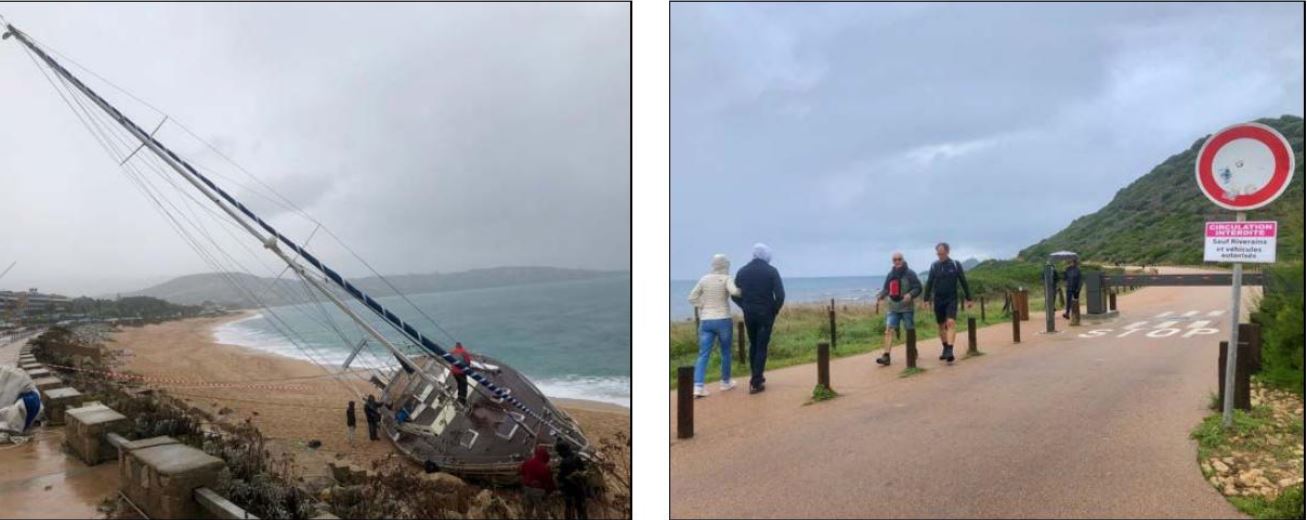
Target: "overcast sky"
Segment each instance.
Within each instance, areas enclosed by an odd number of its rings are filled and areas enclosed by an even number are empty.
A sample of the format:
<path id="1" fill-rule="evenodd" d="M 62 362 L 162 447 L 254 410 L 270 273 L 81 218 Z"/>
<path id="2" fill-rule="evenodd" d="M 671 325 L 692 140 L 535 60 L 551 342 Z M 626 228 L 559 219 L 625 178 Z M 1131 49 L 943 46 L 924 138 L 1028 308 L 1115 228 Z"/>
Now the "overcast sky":
<path id="1" fill-rule="evenodd" d="M 0 15 L 27 33 L 172 116 L 331 229 L 382 273 L 416 273 L 511 265 L 532 265 L 627 270 L 630 250 L 630 9 L 624 4 L 241 4 L 219 5 L 2 5 Z M 0 47 L 0 269 L 19 261 L 0 289 L 38 288 L 72 294 L 121 291 L 207 269 L 104 153 L 13 38 Z M 79 69 L 68 67 L 149 130 L 162 117 Z M 311 229 L 237 185 L 227 187 L 303 239 Z M 220 162 L 167 124 L 160 137 L 211 168 Z"/>
<path id="2" fill-rule="evenodd" d="M 917 269 L 927 268 L 936 241 L 953 242 L 955 257 L 1009 257 L 1107 203 L 1118 189 L 1216 129 L 1261 117 L 1303 113 L 1303 4 L 952 4 L 677 4 L 672 6 L 672 207 L 672 278 L 689 279 L 706 272 L 712 253 L 727 253 L 737 267 L 747 260 L 754 241 L 769 242 L 781 273 L 792 276 L 884 274 L 891 251 L 901 248 Z"/>

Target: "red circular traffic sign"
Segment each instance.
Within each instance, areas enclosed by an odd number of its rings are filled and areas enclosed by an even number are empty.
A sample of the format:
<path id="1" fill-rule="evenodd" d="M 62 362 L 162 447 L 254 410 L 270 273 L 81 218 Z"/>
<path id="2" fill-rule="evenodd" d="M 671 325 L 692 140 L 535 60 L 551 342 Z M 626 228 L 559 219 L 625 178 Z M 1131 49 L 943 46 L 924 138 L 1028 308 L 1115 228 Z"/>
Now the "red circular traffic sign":
<path id="1" fill-rule="evenodd" d="M 1287 140 L 1274 129 L 1259 123 L 1241 123 L 1223 129 L 1212 135 L 1199 151 L 1195 164 L 1195 176 L 1200 189 L 1212 202 L 1224 208 L 1239 211 L 1251 210 L 1265 206 L 1280 196 L 1288 186 L 1295 170 L 1295 157 Z"/>

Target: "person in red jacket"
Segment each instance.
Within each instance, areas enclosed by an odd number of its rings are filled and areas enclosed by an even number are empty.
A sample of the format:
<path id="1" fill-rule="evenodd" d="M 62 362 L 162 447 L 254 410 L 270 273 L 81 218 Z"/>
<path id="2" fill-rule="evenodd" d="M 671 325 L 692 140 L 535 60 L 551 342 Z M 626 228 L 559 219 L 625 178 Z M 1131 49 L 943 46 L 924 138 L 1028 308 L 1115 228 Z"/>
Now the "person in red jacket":
<path id="1" fill-rule="evenodd" d="M 451 371 L 454 376 L 457 383 L 457 396 L 460 403 L 466 406 L 467 402 L 466 398 L 468 389 L 467 376 L 464 370 L 455 365 L 451 365 Z M 450 353 L 461 360 L 469 366 L 471 365 L 472 359 L 469 353 L 460 342 L 456 342 L 455 348 Z"/>
<path id="2" fill-rule="evenodd" d="M 547 495 L 555 490 L 556 486 L 549 464 L 550 455 L 545 445 L 537 445 L 532 458 L 522 463 L 519 470 L 521 475 L 524 497 L 524 518 L 541 518 L 545 512 L 544 506 Z"/>

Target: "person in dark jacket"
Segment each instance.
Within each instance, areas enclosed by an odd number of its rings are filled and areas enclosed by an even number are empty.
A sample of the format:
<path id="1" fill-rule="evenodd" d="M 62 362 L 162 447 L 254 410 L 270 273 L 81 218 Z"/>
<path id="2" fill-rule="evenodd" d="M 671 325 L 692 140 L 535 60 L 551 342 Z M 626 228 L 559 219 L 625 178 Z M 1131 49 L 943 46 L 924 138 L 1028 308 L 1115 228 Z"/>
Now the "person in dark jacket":
<path id="1" fill-rule="evenodd" d="M 586 478 L 586 465 L 584 460 L 573 450 L 571 445 L 561 440 L 556 444 L 556 451 L 560 458 L 557 481 L 559 488 L 563 495 L 565 503 L 564 518 L 584 520 L 588 519 L 585 504 L 585 500 L 588 494 Z"/>
<path id="2" fill-rule="evenodd" d="M 1064 277 L 1066 286 L 1066 307 L 1064 311 L 1063 317 L 1069 319 L 1070 308 L 1074 305 L 1078 305 L 1079 296 L 1081 284 L 1081 274 L 1078 265 L 1078 259 L 1073 257 L 1065 271 Z"/>
<path id="3" fill-rule="evenodd" d="M 457 384 L 457 400 L 464 405 L 468 405 L 466 400 L 468 387 L 467 376 L 464 370 L 452 364 L 450 368 Z M 460 342 L 456 342 L 455 348 L 450 352 L 453 356 L 459 359 L 471 367 L 472 359 L 469 353 Z"/>
<path id="4" fill-rule="evenodd" d="M 961 263 L 949 257 L 950 247 L 947 243 L 941 242 L 936 247 L 938 260 L 932 264 L 925 287 L 925 299 L 928 303 L 933 300 L 936 320 L 939 325 L 941 341 L 943 348 L 939 359 L 954 362 L 953 345 L 956 333 L 956 317 L 958 304 L 957 289 L 960 284 L 967 308 L 972 306 L 971 294 Z"/>
<path id="5" fill-rule="evenodd" d="M 914 329 L 914 300 L 922 294 L 922 286 L 915 272 L 910 269 L 901 252 L 893 252 L 892 257 L 892 267 L 884 282 L 881 290 L 877 296 L 877 300 L 889 298 L 886 315 L 886 326 L 883 343 L 884 353 L 875 361 L 882 366 L 888 366 L 891 361 L 891 349 L 894 333 L 901 322 L 907 330 Z"/>
<path id="6" fill-rule="evenodd" d="M 355 437 L 356 425 L 355 401 L 349 401 L 347 406 L 346 415 L 346 420 L 348 431 L 348 442 L 350 446 L 353 446 Z"/>
<path id="7" fill-rule="evenodd" d="M 749 356 L 751 372 L 750 393 L 754 394 L 764 390 L 765 377 L 763 376 L 772 327 L 776 316 L 783 306 L 785 295 L 781 277 L 777 269 L 770 265 L 772 255 L 769 247 L 762 243 L 754 244 L 753 259 L 736 273 L 735 283 L 740 292 L 739 296 L 732 296 L 732 300 L 742 308 L 750 347 Z"/>
<path id="8" fill-rule="evenodd" d="M 368 427 L 369 437 L 371 441 L 379 440 L 378 433 L 378 427 L 381 417 L 381 413 L 378 409 L 378 405 L 372 395 L 369 395 L 364 406 L 364 412 Z"/>

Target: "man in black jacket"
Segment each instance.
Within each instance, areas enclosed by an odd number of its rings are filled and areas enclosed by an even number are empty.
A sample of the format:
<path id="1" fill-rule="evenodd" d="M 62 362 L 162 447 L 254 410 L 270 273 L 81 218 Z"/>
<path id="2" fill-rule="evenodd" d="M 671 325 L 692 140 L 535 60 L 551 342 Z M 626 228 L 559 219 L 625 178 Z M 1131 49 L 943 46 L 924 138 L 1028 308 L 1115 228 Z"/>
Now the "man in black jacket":
<path id="1" fill-rule="evenodd" d="M 765 379 L 763 375 L 771 332 L 776 316 L 782 308 L 785 296 L 781 277 L 776 269 L 770 265 L 771 251 L 765 244 L 759 243 L 754 245 L 753 260 L 738 270 L 734 281 L 740 292 L 740 296 L 732 296 L 732 300 L 742 309 L 750 345 L 749 357 L 751 370 L 750 393 L 754 394 L 764 390 Z"/>
<path id="2" fill-rule="evenodd" d="M 378 409 L 378 404 L 372 395 L 368 395 L 364 407 L 365 418 L 368 426 L 369 438 L 372 442 L 379 439 L 378 434 L 378 427 L 381 417 L 381 413 Z"/>
<path id="3" fill-rule="evenodd" d="M 1078 301 L 1081 284 L 1081 274 L 1078 265 L 1078 259 L 1073 257 L 1065 271 L 1064 277 L 1066 285 L 1066 307 L 1064 311 L 1063 317 L 1069 319 L 1070 308 L 1074 305 L 1078 305 Z"/>
<path id="4" fill-rule="evenodd" d="M 939 360 L 954 362 L 953 345 L 956 333 L 956 317 L 958 304 L 957 286 L 961 286 L 967 307 L 971 308 L 972 300 L 968 284 L 961 263 L 949 257 L 950 247 L 947 243 L 941 242 L 936 247 L 938 260 L 932 264 L 925 287 L 925 300 L 929 302 L 933 301 L 936 320 L 939 325 L 939 334 L 943 347 Z"/>

